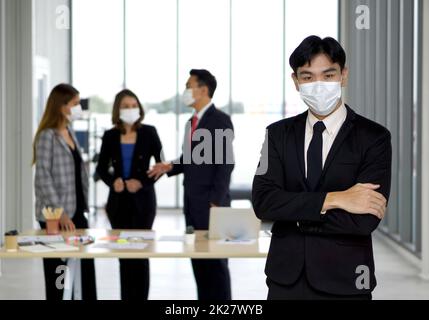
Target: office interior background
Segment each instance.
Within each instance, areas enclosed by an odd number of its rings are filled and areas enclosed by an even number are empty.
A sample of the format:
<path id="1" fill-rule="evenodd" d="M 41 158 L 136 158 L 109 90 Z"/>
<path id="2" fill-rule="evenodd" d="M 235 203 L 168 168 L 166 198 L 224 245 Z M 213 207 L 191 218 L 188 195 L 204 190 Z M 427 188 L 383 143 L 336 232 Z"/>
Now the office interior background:
<path id="1" fill-rule="evenodd" d="M 293 116 L 306 110 L 291 80 L 288 59 L 293 49 L 308 35 L 331 36 L 338 39 L 345 48 L 350 71 L 348 86 L 344 91 L 344 99 L 355 111 L 388 127 L 392 134 L 393 156 L 392 188 L 387 214 L 375 235 L 376 274 L 380 282 L 373 298 L 416 298 L 429 299 L 429 0 L 134 0 L 0 0 L 0 234 L 13 229 L 26 230 L 35 228 L 33 170 L 31 163 L 33 138 L 49 92 L 57 83 L 72 83 L 89 102 L 85 118 L 74 123 L 91 173 L 89 218 L 93 227 L 108 227 L 103 208 L 107 198 L 107 189 L 93 174 L 103 132 L 111 126 L 111 110 L 115 94 L 123 88 L 134 90 L 141 100 L 146 112 L 145 122 L 156 126 L 163 144 L 165 158 L 171 160 L 180 155 L 185 125 L 192 112 L 179 101 L 191 68 L 207 68 L 217 77 L 218 87 L 213 100 L 217 107 L 231 115 L 235 129 L 234 151 L 236 164 L 231 183 L 235 207 L 250 207 L 249 194 L 267 125 L 282 118 Z M 172 298 L 195 299 L 195 291 L 190 262 L 178 259 L 152 261 L 150 299 Z M 41 261 L 3 261 L 0 266 L 0 298 L 44 299 Z M 231 260 L 233 298 L 246 299 L 266 299 L 264 259 Z M 154 229 L 183 229 L 181 178 L 163 178 L 156 185 L 159 207 Z M 113 261 L 97 261 L 97 278 L 99 297 L 109 299 L 119 298 L 117 267 Z M 361 20 L 362 15 L 368 15 L 364 24 Z"/>

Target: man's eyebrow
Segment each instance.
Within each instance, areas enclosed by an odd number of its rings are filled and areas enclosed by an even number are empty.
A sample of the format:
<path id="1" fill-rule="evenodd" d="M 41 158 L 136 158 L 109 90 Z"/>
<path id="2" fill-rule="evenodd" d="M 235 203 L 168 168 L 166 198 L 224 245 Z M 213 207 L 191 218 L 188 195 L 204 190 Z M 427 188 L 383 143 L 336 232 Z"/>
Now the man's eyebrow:
<path id="1" fill-rule="evenodd" d="M 311 75 L 313 74 L 309 71 L 300 71 L 299 74 L 300 75 L 306 74 Z"/>
<path id="2" fill-rule="evenodd" d="M 323 71 L 323 73 L 329 73 L 327 72 L 337 71 L 337 69 L 333 67 L 332 67 L 330 68 L 329 68 Z"/>

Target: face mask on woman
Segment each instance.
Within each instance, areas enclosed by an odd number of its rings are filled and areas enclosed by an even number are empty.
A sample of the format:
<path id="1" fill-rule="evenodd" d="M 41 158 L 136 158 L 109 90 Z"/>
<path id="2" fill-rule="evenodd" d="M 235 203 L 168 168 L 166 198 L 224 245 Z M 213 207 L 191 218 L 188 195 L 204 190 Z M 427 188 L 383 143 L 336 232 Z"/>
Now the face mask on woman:
<path id="1" fill-rule="evenodd" d="M 73 106 L 70 110 L 71 112 L 67 117 L 70 122 L 76 120 L 80 119 L 81 118 L 83 113 L 82 107 L 79 103 L 79 105 Z"/>
<path id="2" fill-rule="evenodd" d="M 120 118 L 123 122 L 127 124 L 132 125 L 140 118 L 140 112 L 139 108 L 134 108 L 130 109 L 121 109 L 120 112 Z"/>

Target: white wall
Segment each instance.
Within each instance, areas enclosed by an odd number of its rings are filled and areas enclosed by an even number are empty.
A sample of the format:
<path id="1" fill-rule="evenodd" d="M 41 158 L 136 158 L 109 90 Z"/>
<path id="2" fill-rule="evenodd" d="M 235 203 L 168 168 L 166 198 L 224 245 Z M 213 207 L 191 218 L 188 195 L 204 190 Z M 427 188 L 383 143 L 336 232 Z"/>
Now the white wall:
<path id="1" fill-rule="evenodd" d="M 32 29 L 32 0 L 21 0 L 15 1 L 1 0 L 2 14 L 2 55 L 1 59 L 3 80 L 1 96 L 2 131 L 1 150 L 2 148 L 1 161 L 3 170 L 2 175 L 2 203 L 1 207 L 2 213 L 2 230 L 31 227 L 33 221 L 27 216 L 32 214 L 32 186 L 29 182 L 32 176 L 31 167 L 31 150 L 27 148 L 31 145 L 32 109 L 32 60 L 33 52 Z"/>
<path id="2" fill-rule="evenodd" d="M 57 5 L 67 4 L 69 0 L 0 0 L 0 112 L 0 222 L 1 240 L 5 231 L 13 229 L 24 230 L 34 227 L 34 201 L 32 157 L 32 142 L 37 123 L 35 115 L 36 99 L 37 95 L 35 67 L 36 56 L 43 59 L 49 67 L 50 90 L 52 86 L 59 82 L 70 82 L 70 30 L 56 29 L 56 14 L 55 9 Z"/>
<path id="3" fill-rule="evenodd" d="M 5 217 L 4 218 L 5 206 L 5 162 L 3 161 L 4 153 L 4 149 L 5 143 L 4 144 L 5 135 L 4 126 L 5 121 L 4 110 L 4 98 L 5 88 L 4 90 L 5 82 L 5 74 L 4 70 L 5 62 L 5 39 L 4 35 L 5 25 L 5 6 L 4 0 L 0 0 L 0 238 L 1 240 L 4 233 Z"/>
<path id="4" fill-rule="evenodd" d="M 35 0 L 34 6 L 35 16 L 35 53 L 37 57 L 47 58 L 50 69 L 50 83 L 52 87 L 61 82 L 69 82 L 70 78 L 71 62 L 71 50 L 69 50 L 70 42 L 70 29 L 65 29 L 61 26 L 57 26 L 57 20 L 60 14 L 56 12 L 57 8 L 61 9 L 65 5 L 70 9 L 69 0 Z"/>

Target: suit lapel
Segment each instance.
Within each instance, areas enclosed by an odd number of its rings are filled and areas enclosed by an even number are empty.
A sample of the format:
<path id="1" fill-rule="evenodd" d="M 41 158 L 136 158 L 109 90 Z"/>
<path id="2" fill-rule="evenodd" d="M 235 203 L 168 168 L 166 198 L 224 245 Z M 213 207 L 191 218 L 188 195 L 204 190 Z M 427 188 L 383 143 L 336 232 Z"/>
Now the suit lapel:
<path id="1" fill-rule="evenodd" d="M 70 148 L 60 133 L 56 130 L 54 130 L 55 134 L 57 138 L 57 139 L 66 151 L 68 153 L 71 155 L 72 155 Z"/>
<path id="2" fill-rule="evenodd" d="M 75 149 L 76 149 L 78 153 L 82 160 L 82 156 L 79 143 L 75 134 L 74 130 L 70 128 L 68 128 L 68 130 L 73 140 L 75 145 Z"/>
<path id="3" fill-rule="evenodd" d="M 210 104 L 212 105 L 207 109 L 203 115 L 203 116 L 200 120 L 197 126 L 197 129 L 202 128 L 204 128 L 206 124 L 207 120 L 210 116 L 215 110 L 215 106 L 214 104 Z"/>
<path id="4" fill-rule="evenodd" d="M 297 158 L 299 165 L 303 181 L 306 183 L 305 172 L 304 150 L 305 136 L 305 129 L 307 116 L 308 112 L 306 112 L 298 116 L 294 124 L 294 131 L 296 151 Z"/>
<path id="5" fill-rule="evenodd" d="M 135 168 L 135 164 L 137 164 L 139 154 L 138 149 L 138 148 L 140 145 L 140 141 L 142 138 L 142 131 L 140 128 L 136 130 L 136 141 L 134 147 L 132 158 L 131 169 L 131 175 L 134 176 L 135 176 L 135 171 L 134 173 Z"/>
<path id="6" fill-rule="evenodd" d="M 339 150 L 342 144 L 349 134 L 354 125 L 353 122 L 355 118 L 355 112 L 351 108 L 346 105 L 347 113 L 346 119 L 339 131 L 327 156 L 322 172 L 320 181 L 324 176 L 329 168 L 329 167 Z"/>
<path id="7" fill-rule="evenodd" d="M 115 172 L 117 169 L 117 177 L 122 177 L 123 175 L 122 169 L 123 161 L 122 157 L 121 140 L 121 133 L 119 129 L 117 129 L 115 130 L 114 149 L 114 153 L 118 154 L 117 155 L 117 162 L 118 160 L 117 166 L 114 166 Z"/>

